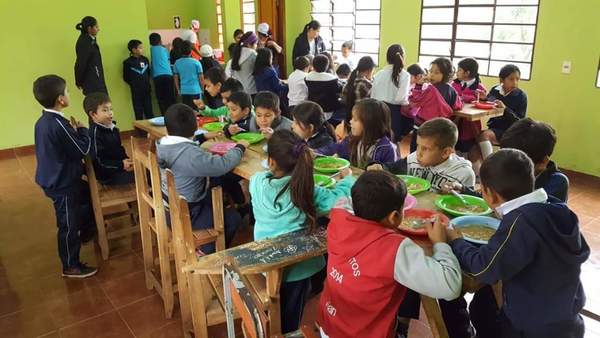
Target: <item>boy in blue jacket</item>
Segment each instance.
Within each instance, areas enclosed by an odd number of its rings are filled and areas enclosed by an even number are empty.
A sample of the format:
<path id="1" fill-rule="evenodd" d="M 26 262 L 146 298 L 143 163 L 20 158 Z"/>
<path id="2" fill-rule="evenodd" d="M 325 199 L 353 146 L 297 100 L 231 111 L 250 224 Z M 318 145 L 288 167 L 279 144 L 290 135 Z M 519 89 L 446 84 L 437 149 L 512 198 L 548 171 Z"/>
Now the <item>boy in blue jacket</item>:
<path id="1" fill-rule="evenodd" d="M 588 258 L 590 250 L 579 229 L 577 216 L 563 203 L 556 198 L 547 195 L 544 189 L 534 190 L 534 166 L 531 160 L 524 152 L 514 149 L 502 149 L 485 160 L 480 171 L 483 197 L 502 219 L 499 228 L 486 245 L 476 246 L 465 241 L 458 230 L 447 229 L 448 240 L 464 271 L 475 277 L 478 281 L 490 285 L 502 281 L 503 303 L 498 320 L 500 336 L 496 330 L 494 337 L 511 338 L 582 338 L 584 334 L 584 323 L 579 313 L 586 301 L 580 278 L 581 264 Z"/>
<path id="2" fill-rule="evenodd" d="M 98 270 L 79 261 L 80 244 L 92 239 L 95 232 L 95 227 L 89 202 L 89 191 L 86 183 L 82 181 L 83 168 L 82 159 L 89 153 L 91 146 L 87 128 L 80 122 L 71 117 L 70 122 L 63 114 L 63 109 L 69 106 L 70 100 L 65 80 L 57 75 L 48 75 L 37 78 L 33 85 L 33 92 L 36 99 L 44 108 L 41 116 L 35 124 L 35 148 L 37 164 L 35 179 L 46 195 L 52 200 L 55 210 L 58 229 L 57 235 L 59 256 L 62 263 L 62 276 L 70 278 L 85 278 L 95 275 Z"/>

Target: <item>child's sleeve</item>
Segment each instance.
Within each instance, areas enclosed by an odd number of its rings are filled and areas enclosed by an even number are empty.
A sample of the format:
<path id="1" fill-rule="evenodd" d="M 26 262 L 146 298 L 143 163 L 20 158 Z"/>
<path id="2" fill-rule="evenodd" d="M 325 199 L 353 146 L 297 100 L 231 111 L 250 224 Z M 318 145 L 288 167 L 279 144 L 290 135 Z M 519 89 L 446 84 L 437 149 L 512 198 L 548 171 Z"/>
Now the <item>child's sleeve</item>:
<path id="1" fill-rule="evenodd" d="M 392 174 L 399 175 L 403 175 L 407 174 L 408 170 L 407 159 L 405 156 L 405 158 L 401 158 L 397 161 L 393 162 L 383 163 L 382 166 L 385 170 L 391 172 Z"/>
<path id="2" fill-rule="evenodd" d="M 456 91 L 452 88 L 455 94 L 455 100 L 452 109 L 453 111 L 457 111 L 461 110 L 464 106 L 464 104 L 461 98 Z"/>
<path id="3" fill-rule="evenodd" d="M 385 144 L 387 145 L 377 147 L 375 151 L 374 152 L 372 160 L 373 161 L 381 163 L 385 163 L 394 162 L 396 159 L 396 151 L 392 144 Z"/>
<path id="4" fill-rule="evenodd" d="M 486 284 L 494 284 L 501 280 L 509 279 L 520 271 L 529 264 L 534 259 L 537 248 L 537 240 L 538 236 L 528 225 L 524 223 L 522 214 L 512 212 L 515 216 L 509 217 L 505 217 L 502 221 L 497 231 L 490 239 L 488 244 L 478 247 L 471 244 L 461 238 L 455 240 L 450 243 L 452 250 L 457 257 L 463 269 L 478 280 Z"/>
<path id="5" fill-rule="evenodd" d="M 92 46 L 83 42 L 76 44 L 76 54 L 77 56 L 75 66 L 75 72 L 76 86 L 81 87 L 85 78 L 85 74 L 91 53 Z"/>
<path id="6" fill-rule="evenodd" d="M 456 178 L 460 181 L 457 183 L 459 183 L 465 187 L 472 189 L 474 188 L 476 179 L 475 174 L 471 166 L 464 166 L 466 167 L 461 167 L 457 173 L 456 174 Z"/>
<path id="7" fill-rule="evenodd" d="M 130 84 L 129 68 L 126 61 L 124 61 L 123 64 L 123 79 L 126 83 Z"/>
<path id="8" fill-rule="evenodd" d="M 234 169 L 241 161 L 246 148 L 241 145 L 235 145 L 237 146 L 230 150 L 224 156 L 214 155 L 202 149 L 197 149 L 192 155 L 189 160 L 190 166 L 187 170 L 182 171 L 182 175 L 186 175 L 196 177 L 216 177 L 224 175 Z"/>
<path id="9" fill-rule="evenodd" d="M 214 109 L 207 106 L 205 106 L 205 109 L 200 111 L 201 116 L 214 117 L 227 116 L 228 110 L 227 106 L 222 106 L 218 108 L 214 108 Z"/>
<path id="10" fill-rule="evenodd" d="M 58 125 L 54 128 L 55 134 L 55 140 L 57 140 L 57 146 L 63 148 L 66 153 L 68 159 L 82 159 L 89 154 L 91 148 L 91 144 L 88 129 L 83 127 L 79 128 L 76 130 L 69 125 L 62 122 L 58 119 L 54 119 Z"/>
<path id="11" fill-rule="evenodd" d="M 512 108 L 515 108 L 513 109 L 505 105 L 506 106 L 504 112 L 504 118 L 509 120 L 512 123 L 517 121 L 525 117 L 526 116 L 527 106 L 527 97 L 525 93 L 526 92 L 521 91 L 521 99 L 518 105 Z"/>
<path id="12" fill-rule="evenodd" d="M 542 187 L 546 191 L 548 195 L 555 197 L 565 203 L 567 202 L 568 196 L 569 181 L 567 176 L 562 173 L 553 173 L 547 184 Z"/>
<path id="13" fill-rule="evenodd" d="M 97 129 L 92 129 L 91 146 L 91 150 L 90 154 L 93 160 L 100 166 L 108 169 L 123 170 L 123 164 L 122 160 L 115 160 L 107 159 L 103 156 L 107 151 L 107 149 L 102 141 L 97 139 Z M 122 159 L 126 158 L 126 156 Z"/>
<path id="14" fill-rule="evenodd" d="M 332 143 L 322 147 L 315 149 L 316 153 L 324 155 L 329 156 L 336 154 L 339 156 L 348 160 L 350 156 L 349 151 L 349 142 L 348 137 L 342 141 L 338 143 Z"/>
<path id="15" fill-rule="evenodd" d="M 453 300 L 460 296 L 462 288 L 462 272 L 458 261 L 449 245 L 445 243 L 436 243 L 433 247 L 433 257 L 426 256 L 422 248 L 417 245 L 411 239 L 405 238 L 398 248 L 395 261 L 394 270 L 394 278 L 397 282 L 418 293 L 432 298 L 449 300 Z"/>
<path id="16" fill-rule="evenodd" d="M 395 98 L 397 103 L 398 101 L 401 105 L 405 105 L 409 102 L 408 101 L 410 90 L 410 76 L 403 76 L 403 73 L 400 73 L 399 83 L 399 87 Z"/>
<path id="17" fill-rule="evenodd" d="M 352 176 L 348 176 L 343 179 L 336 184 L 333 188 L 324 188 L 319 186 L 315 186 L 314 193 L 315 207 L 316 205 L 317 213 L 318 215 L 327 214 L 335 205 L 338 199 L 350 196 L 351 189 L 357 179 Z"/>
<path id="18" fill-rule="evenodd" d="M 422 88 L 425 86 L 421 85 L 415 85 L 413 89 L 411 91 L 409 98 L 409 103 L 411 107 L 420 107 L 423 105 L 427 98 L 427 93 L 426 89 L 429 88 Z"/>

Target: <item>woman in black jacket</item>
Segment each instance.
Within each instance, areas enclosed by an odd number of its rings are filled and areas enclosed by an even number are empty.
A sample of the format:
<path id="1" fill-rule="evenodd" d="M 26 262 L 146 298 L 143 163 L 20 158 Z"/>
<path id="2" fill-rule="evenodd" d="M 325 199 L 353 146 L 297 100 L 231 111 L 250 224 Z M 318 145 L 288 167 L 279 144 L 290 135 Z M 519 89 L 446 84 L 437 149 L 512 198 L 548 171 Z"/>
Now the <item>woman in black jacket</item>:
<path id="1" fill-rule="evenodd" d="M 326 51 L 326 47 L 322 39 L 319 35 L 320 28 L 321 26 L 319 22 L 314 20 L 305 25 L 303 31 L 296 39 L 294 44 L 293 51 L 292 62 L 298 57 L 302 56 L 311 55 L 315 56 L 322 53 Z"/>
<path id="2" fill-rule="evenodd" d="M 86 16 L 76 25 L 76 29 L 81 32 L 76 44 L 75 80 L 78 88 L 83 90 L 84 95 L 95 92 L 101 92 L 108 93 L 105 82 L 101 56 L 99 47 L 96 41 L 96 37 L 99 30 L 97 21 L 94 17 Z"/>

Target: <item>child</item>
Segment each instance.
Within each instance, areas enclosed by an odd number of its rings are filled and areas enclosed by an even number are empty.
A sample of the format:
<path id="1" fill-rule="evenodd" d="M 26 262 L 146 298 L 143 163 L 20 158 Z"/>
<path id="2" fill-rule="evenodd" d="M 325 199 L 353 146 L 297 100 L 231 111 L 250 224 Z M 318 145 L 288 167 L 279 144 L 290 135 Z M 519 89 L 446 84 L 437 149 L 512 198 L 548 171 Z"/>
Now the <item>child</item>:
<path id="1" fill-rule="evenodd" d="M 204 73 L 205 72 L 214 67 L 221 68 L 221 67 L 220 63 L 216 60 L 214 58 L 213 48 L 209 45 L 205 44 L 200 47 L 200 54 L 202 58 L 200 61 L 202 65 Z"/>
<path id="2" fill-rule="evenodd" d="M 220 94 L 220 89 L 225 81 L 225 74 L 221 67 L 213 67 L 204 72 L 204 86 L 205 92 L 209 95 L 205 95 L 204 98 L 209 109 L 216 109 L 224 106 L 222 98 Z M 194 101 L 194 103 L 198 109 L 205 107 L 203 100 L 199 99 Z"/>
<path id="3" fill-rule="evenodd" d="M 447 244 L 443 226 L 438 222 L 425 224 L 433 246 L 433 255 L 428 257 L 419 245 L 399 233 L 397 229 L 402 222 L 404 201 L 407 192 L 405 184 L 395 176 L 385 172 L 366 172 L 359 177 L 351 191 L 353 211 L 336 208 L 332 210 L 327 235 L 328 260 L 325 287 L 320 299 L 319 318 L 321 337 L 391 337 L 395 335 L 396 314 L 409 288 L 429 297 L 451 300 L 461 295 L 462 275 L 458 261 Z"/>
<path id="4" fill-rule="evenodd" d="M 341 124 L 336 127 L 343 131 L 340 133 L 343 138 L 350 133 L 350 122 L 352 118 L 352 109 L 357 101 L 370 97 L 371 93 L 373 73 L 375 66 L 375 64 L 371 57 L 365 56 L 360 59 L 356 68 L 352 72 L 346 85 L 344 86 L 342 94 L 342 99 L 344 103 L 345 117 Z"/>
<path id="5" fill-rule="evenodd" d="M 130 40 L 127 46 L 131 56 L 123 62 L 123 80 L 130 86 L 131 92 L 131 96 L 136 120 L 149 119 L 154 117 L 152 109 L 150 78 L 150 74 L 149 70 L 150 62 L 146 57 L 142 55 L 143 51 L 142 42 L 138 40 Z"/>
<path id="6" fill-rule="evenodd" d="M 516 65 L 508 64 L 501 68 L 499 75 L 500 84 L 491 89 L 487 97 L 487 101 L 494 101 L 498 108 L 504 108 L 504 112 L 503 116 L 493 118 L 488 121 L 488 130 L 481 133 L 478 139 L 482 157 L 484 159 L 493 152 L 492 144 L 498 144 L 498 141 L 502 138 L 502 134 L 515 122 L 520 119 L 526 117 L 527 105 L 527 97 L 524 91 L 518 88 L 518 83 L 520 79 L 520 70 Z"/>
<path id="7" fill-rule="evenodd" d="M 320 105 L 325 113 L 324 113 L 328 121 L 334 112 L 340 108 L 339 96 L 342 90 L 342 85 L 334 74 L 328 72 L 329 64 L 329 60 L 327 56 L 320 54 L 313 59 L 313 65 L 314 71 L 312 71 L 306 76 L 305 80 L 308 90 L 308 100 L 312 101 Z"/>
<path id="8" fill-rule="evenodd" d="M 170 61 L 172 66 L 174 66 L 175 62 L 182 57 L 183 57 L 182 51 L 184 42 L 180 37 L 175 37 L 177 38 L 174 38 L 171 45 L 172 47 L 170 53 Z"/>
<path id="9" fill-rule="evenodd" d="M 205 79 L 206 89 L 209 95 L 215 97 L 220 96 L 222 102 L 222 106 L 214 109 L 204 104 L 203 100 L 194 100 L 195 105 L 200 111 L 200 115 L 211 117 L 228 117 L 228 109 L 227 104 L 232 94 L 236 92 L 240 92 L 244 90 L 243 85 L 237 80 L 233 78 L 229 78 L 225 81 L 222 72 L 223 71 L 213 70 L 209 72 L 208 71 Z"/>
<path id="10" fill-rule="evenodd" d="M 351 164 L 359 168 L 364 169 L 370 162 L 392 162 L 396 161 L 396 146 L 390 140 L 390 113 L 388 107 L 382 102 L 371 98 L 367 98 L 356 103 L 352 112 L 352 119 L 350 122 L 351 134 L 341 142 L 332 144 L 316 149 L 316 152 L 325 155 L 331 155 L 336 154 L 343 158 L 350 160 Z"/>
<path id="11" fill-rule="evenodd" d="M 84 278 L 96 275 L 97 269 L 81 262 L 79 255 L 81 243 L 92 240 L 95 229 L 89 201 L 89 193 L 86 183 L 81 180 L 83 172 L 82 160 L 89 152 L 91 146 L 88 131 L 80 122 L 71 117 L 70 121 L 65 118 L 62 111 L 69 106 L 70 99 L 65 80 L 57 75 L 47 75 L 36 79 L 33 85 L 33 92 L 36 99 L 44 108 L 41 116 L 35 124 L 35 145 L 37 165 L 35 179 L 46 195 L 52 200 L 55 211 L 58 229 L 57 234 L 59 255 L 62 263 L 62 276 L 69 278 Z"/>
<path id="12" fill-rule="evenodd" d="M 182 102 L 191 108 L 196 109 L 193 101 L 196 99 L 200 99 L 202 95 L 203 71 L 201 63 L 197 60 L 191 57 L 192 45 L 188 40 L 183 42 L 182 52 L 183 56 L 175 62 L 174 69 L 174 78 L 177 94 L 182 96 Z"/>
<path id="13" fill-rule="evenodd" d="M 134 183 L 133 162 L 127 155 L 121 143 L 120 132 L 113 120 L 112 102 L 106 93 L 93 93 L 85 97 L 83 104 L 84 109 L 90 120 L 90 133 L 92 150 L 91 155 L 93 159 L 94 168 L 97 179 L 104 185 L 122 185 Z"/>
<path id="14" fill-rule="evenodd" d="M 410 95 L 409 100 L 411 107 L 418 108 L 415 118 L 415 130 L 423 123 L 431 119 L 438 117 L 444 117 L 448 118 L 452 115 L 454 110 L 462 110 L 463 104 L 460 98 L 450 84 L 448 83 L 452 77 L 453 69 L 452 63 L 447 58 L 437 58 L 431 64 L 430 71 L 427 79 L 431 84 L 427 86 L 423 86 L 424 78 L 417 82 Z M 410 150 L 413 153 L 416 149 L 416 133 L 413 133 Z"/>
<path id="15" fill-rule="evenodd" d="M 336 56 L 336 63 L 341 66 L 343 64 L 347 64 L 351 71 L 352 71 L 357 67 L 356 58 L 354 54 L 353 53 L 353 42 L 351 41 L 346 41 L 342 44 L 341 49 L 341 54 L 337 55 Z"/>
<path id="16" fill-rule="evenodd" d="M 278 96 L 271 92 L 268 91 L 258 92 L 254 100 L 255 113 L 251 118 L 250 127 L 249 131 L 254 132 L 261 132 L 268 140 L 273 135 L 274 131 L 281 130 L 292 130 L 292 121 L 285 117 L 281 116 L 281 112 L 279 106 L 279 100 Z"/>
<path id="17" fill-rule="evenodd" d="M 534 190 L 534 166 L 526 154 L 516 149 L 501 149 L 483 161 L 480 173 L 484 201 L 502 218 L 499 228 L 485 245 L 476 246 L 465 241 L 458 230 L 447 229 L 448 240 L 464 271 L 475 277 L 479 282 L 489 285 L 502 281 L 503 304 L 499 318 L 500 329 L 495 331 L 495 337 L 583 338 L 584 334 L 584 323 L 579 313 L 585 304 L 585 297 L 580 278 L 581 266 L 589 256 L 589 247 L 579 230 L 577 217 L 565 204 L 550 196 L 542 189 Z"/>
<path id="18" fill-rule="evenodd" d="M 189 205 L 192 229 L 205 229 L 213 225 L 213 212 L 209 181 L 209 177 L 218 177 L 226 174 L 237 166 L 240 162 L 248 144 L 244 142 L 240 142 L 223 156 L 212 154 L 198 146 L 192 139 L 197 128 L 196 116 L 193 110 L 184 104 L 175 104 L 168 109 L 165 118 L 165 122 L 168 135 L 157 141 L 157 156 L 161 170 L 170 169 L 174 172 L 176 186 L 178 193 L 185 197 Z M 226 243 L 230 243 L 241 221 L 240 215 L 233 209 L 227 208 L 224 212 L 225 233 Z M 201 247 L 201 251 L 206 254 L 214 252 L 215 248 L 214 244 L 206 244 Z M 163 191 L 167 183 L 163 182 Z M 207 137 L 215 137 L 213 133 Z"/>
<path id="19" fill-rule="evenodd" d="M 402 106 L 408 106 L 408 101 L 410 86 L 410 74 L 404 68 L 404 48 L 399 44 L 393 44 L 387 48 L 386 58 L 388 64 L 375 74 L 371 93 L 371 97 L 384 102 L 388 105 L 391 113 L 391 124 L 393 132 L 393 141 L 396 143 L 400 142 L 404 136 L 408 135 L 412 129 L 413 123 L 412 117 L 408 117 L 402 113 Z"/>
<path id="20" fill-rule="evenodd" d="M 336 74 L 341 84 L 345 86 L 352 71 L 348 65 L 349 64 L 342 64 L 338 66 L 336 70 Z"/>
<path id="21" fill-rule="evenodd" d="M 470 103 L 477 100 L 477 97 L 484 98 L 486 94 L 486 89 L 481 82 L 478 71 L 478 64 L 476 60 L 472 58 L 466 58 L 461 60 L 458 64 L 457 78 L 452 82 L 452 86 L 464 103 Z M 475 146 L 477 137 L 481 131 L 481 121 L 469 121 L 460 118 L 457 122 L 459 133 L 459 137 L 456 149 L 463 153 L 468 153 Z"/>
<path id="22" fill-rule="evenodd" d="M 224 128 L 224 133 L 226 137 L 231 138 L 231 136 L 235 135 L 241 132 L 249 132 L 252 118 L 252 103 L 250 95 L 244 92 L 236 92 L 231 95 L 227 103 L 227 105 L 229 112 L 229 123 Z"/>
<path id="23" fill-rule="evenodd" d="M 294 71 L 289 75 L 288 80 L 288 85 L 289 89 L 288 93 L 289 107 L 289 111 L 293 111 L 294 107 L 304 101 L 308 99 L 308 88 L 306 84 L 305 79 L 308 74 L 310 67 L 310 62 L 308 58 L 304 56 L 300 56 L 294 60 Z"/>
<path id="24" fill-rule="evenodd" d="M 334 143 L 335 138 L 333 128 L 326 120 L 322 108 L 316 103 L 309 101 L 305 101 L 295 106 L 292 112 L 293 119 L 292 130 L 301 138 L 306 141 L 311 149 L 317 149 Z"/>
<path id="25" fill-rule="evenodd" d="M 257 91 L 270 91 L 278 95 L 287 95 L 287 86 L 279 78 L 276 70 L 272 65 L 272 57 L 271 50 L 267 48 L 259 48 L 258 50 L 253 73 Z"/>
<path id="26" fill-rule="evenodd" d="M 340 175 L 340 180 L 332 190 L 314 185 L 313 172 L 313 157 L 308 145 L 291 131 L 285 130 L 277 130 L 268 142 L 268 155 L 269 171 L 257 173 L 251 177 L 249 187 L 255 220 L 254 231 L 254 239 L 259 240 L 305 229 L 311 234 L 317 227 L 317 215 L 328 213 L 339 197 L 348 196 L 354 180 L 349 169 L 343 170 Z M 324 268 L 325 262 L 322 257 L 317 257 L 294 265 L 286 269 L 280 291 L 281 303 L 282 333 L 296 330 L 299 326 L 307 293 L 310 287 L 310 278 Z"/>
<path id="27" fill-rule="evenodd" d="M 241 40 L 235 46 L 231 61 L 231 77 L 232 77 L 240 81 L 243 85 L 245 90 L 248 94 L 253 95 L 257 92 L 255 80 L 253 75 L 255 63 L 257 55 L 256 51 L 258 39 L 256 35 L 252 32 L 246 32 L 241 38 Z"/>
<path id="28" fill-rule="evenodd" d="M 151 48 L 151 53 L 152 63 L 151 70 L 154 83 L 156 96 L 161 114 L 164 115 L 168 107 L 175 103 L 175 91 L 173 79 L 173 74 L 169 58 L 169 51 L 162 45 L 161 36 L 157 33 L 151 33 L 149 37 Z"/>

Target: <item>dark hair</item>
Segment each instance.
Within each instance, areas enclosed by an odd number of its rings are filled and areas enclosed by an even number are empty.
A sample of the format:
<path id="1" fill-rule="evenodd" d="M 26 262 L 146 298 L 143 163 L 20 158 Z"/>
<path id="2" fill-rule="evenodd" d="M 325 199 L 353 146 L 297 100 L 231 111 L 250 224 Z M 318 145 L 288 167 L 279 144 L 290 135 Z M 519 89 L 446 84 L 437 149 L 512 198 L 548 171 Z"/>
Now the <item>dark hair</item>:
<path id="1" fill-rule="evenodd" d="M 359 176 L 351 190 L 352 204 L 355 216 L 372 221 L 379 222 L 386 218 L 389 214 L 395 211 L 402 211 L 407 193 L 407 189 L 405 184 L 401 179 L 386 171 L 367 171 Z"/>
<path id="2" fill-rule="evenodd" d="M 127 47 L 130 53 L 132 53 L 132 51 L 134 48 L 138 48 L 143 43 L 139 40 L 133 39 L 129 41 Z"/>
<path id="3" fill-rule="evenodd" d="M 181 103 L 177 103 L 170 106 L 165 113 L 165 124 L 169 135 L 185 137 L 188 138 L 193 136 L 197 129 L 197 124 L 195 112 L 193 109 L 186 105 Z"/>
<path id="4" fill-rule="evenodd" d="M 236 43 L 232 43 L 230 44 L 229 44 L 228 48 L 228 52 L 230 56 L 232 56 L 234 52 L 236 47 Z"/>
<path id="5" fill-rule="evenodd" d="M 59 96 L 64 95 L 66 87 L 66 81 L 62 77 L 55 75 L 46 75 L 38 78 L 34 81 L 33 86 L 33 93 L 36 100 L 45 108 L 52 108 L 54 107 Z"/>
<path id="6" fill-rule="evenodd" d="M 242 47 L 242 43 L 245 39 L 255 33 L 251 32 L 253 31 L 248 31 L 241 36 L 240 42 L 235 44 L 232 55 L 232 59 L 231 68 L 234 70 L 239 71 L 241 68 L 239 62 L 239 60 L 241 56 Z"/>
<path id="7" fill-rule="evenodd" d="M 407 69 L 407 71 L 410 75 L 415 76 L 425 74 L 425 72 L 423 68 L 420 65 L 416 64 L 411 64 Z"/>
<path id="8" fill-rule="evenodd" d="M 391 115 L 389 107 L 384 102 L 371 98 L 367 98 L 357 102 L 354 106 L 354 110 L 353 114 L 356 113 L 356 118 L 362 123 L 363 129 L 363 135 L 359 136 L 350 136 L 350 160 L 353 165 L 363 169 L 367 165 L 369 160 L 367 157 L 368 150 L 376 145 L 380 138 L 386 136 L 391 137 Z M 359 153 L 361 154 L 359 159 Z"/>
<path id="9" fill-rule="evenodd" d="M 345 64 L 340 64 L 336 70 L 336 75 L 341 78 L 342 77 L 349 77 L 351 73 L 352 72 L 350 67 L 348 64 L 344 63 Z"/>
<path id="10" fill-rule="evenodd" d="M 252 105 L 252 100 L 250 95 L 245 92 L 241 91 L 239 91 L 231 94 L 230 98 L 229 96 L 229 101 L 239 106 L 242 110 L 245 108 L 251 109 Z"/>
<path id="11" fill-rule="evenodd" d="M 450 60 L 446 58 L 442 57 L 438 58 L 437 58 L 431 62 L 431 65 L 436 65 L 442 74 L 443 75 L 442 82 L 445 83 L 449 82 L 452 77 L 454 72 L 454 68 Z"/>
<path id="12" fill-rule="evenodd" d="M 502 148 L 512 148 L 520 150 L 524 152 L 530 157 L 534 164 L 542 163 L 546 156 L 550 157 L 552 155 L 557 139 L 555 131 L 549 124 L 542 122 L 535 121 L 530 118 L 524 118 L 515 122 L 509 129 L 505 131 L 501 139 L 500 144 Z"/>
<path id="13" fill-rule="evenodd" d="M 294 68 L 295 69 L 299 70 L 303 70 L 308 67 L 310 66 L 310 62 L 308 58 L 305 56 L 300 56 L 295 59 L 293 64 Z"/>
<path id="14" fill-rule="evenodd" d="M 504 199 L 508 201 L 530 193 L 534 190 L 534 184 L 535 180 L 534 173 L 534 167 L 532 161 L 523 151 L 515 149 L 501 149 L 496 152 L 484 160 L 480 170 L 481 183 L 483 187 L 493 190 L 497 193 Z"/>
<path id="15" fill-rule="evenodd" d="M 180 51 L 183 46 L 184 42 L 184 40 L 179 37 L 177 37 L 172 40 L 172 48 L 177 50 Z"/>
<path id="16" fill-rule="evenodd" d="M 346 41 L 341 45 L 341 49 L 343 48 L 347 48 L 351 50 L 353 49 L 353 42 L 351 41 Z"/>
<path id="17" fill-rule="evenodd" d="M 223 84 L 225 82 L 226 76 L 224 72 L 221 68 L 222 67 L 212 67 L 207 70 L 204 74 L 204 78 L 208 80 L 213 84 L 215 84 L 215 85 L 219 83 Z"/>
<path id="18" fill-rule="evenodd" d="M 373 60 L 370 56 L 363 56 L 359 61 L 356 68 L 352 71 L 346 85 L 344 89 L 344 100 L 347 109 L 350 113 L 357 99 L 355 87 L 357 78 L 359 73 L 365 71 L 371 70 L 375 68 L 375 64 Z M 347 114 L 347 121 L 350 121 L 351 114 Z"/>
<path id="19" fill-rule="evenodd" d="M 233 36 L 234 40 L 237 36 L 241 34 L 242 36 L 244 33 L 245 32 L 241 29 L 236 29 L 233 34 Z"/>
<path id="20" fill-rule="evenodd" d="M 312 60 L 314 70 L 318 72 L 325 72 L 328 70 L 329 64 L 329 59 L 326 55 L 320 54 L 314 57 L 313 62 Z"/>
<path id="21" fill-rule="evenodd" d="M 299 34 L 302 35 L 306 35 L 309 29 L 316 30 L 320 29 L 321 28 L 321 24 L 316 20 L 312 20 L 304 26 L 302 33 Z"/>
<path id="22" fill-rule="evenodd" d="M 258 48 L 253 73 L 255 76 L 260 74 L 266 69 L 272 66 L 272 53 L 270 49 L 266 48 L 262 47 L 264 48 Z"/>
<path id="23" fill-rule="evenodd" d="M 271 110 L 277 114 L 281 114 L 280 107 L 280 101 L 277 95 L 270 91 L 262 91 L 257 93 L 254 99 L 254 105 L 255 109 L 259 107 Z"/>
<path id="24" fill-rule="evenodd" d="M 96 92 L 88 95 L 84 98 L 83 103 L 83 107 L 86 114 L 91 117 L 91 114 L 96 112 L 99 106 L 103 104 L 111 102 L 110 97 L 106 93 L 100 92 Z"/>
<path id="25" fill-rule="evenodd" d="M 75 26 L 76 30 L 79 30 L 81 34 L 88 34 L 88 28 L 92 27 L 97 25 L 97 21 L 94 17 L 90 16 L 85 16 L 81 21 L 80 23 L 79 23 Z"/>
<path id="26" fill-rule="evenodd" d="M 312 125 L 315 133 L 321 132 L 323 131 L 327 133 L 335 140 L 335 131 L 333 127 L 325 118 L 324 113 L 320 105 L 314 102 L 310 101 L 304 101 L 295 106 L 291 113 L 294 119 L 301 123 L 302 125 L 307 126 Z"/>
<path id="27" fill-rule="evenodd" d="M 499 74 L 499 78 L 502 80 L 506 79 L 508 77 L 515 72 L 518 73 L 520 77 L 520 73 L 521 74 L 520 70 L 517 65 L 512 64 L 508 64 L 504 66 L 503 66 L 500 71 Z"/>
<path id="28" fill-rule="evenodd" d="M 192 52 L 192 45 L 190 41 L 184 40 L 181 47 L 181 54 L 184 56 L 189 56 Z"/>
<path id="29" fill-rule="evenodd" d="M 464 71 L 469 73 L 470 77 L 476 79 L 477 82 L 480 82 L 480 77 L 478 71 L 479 66 L 477 61 L 473 58 L 464 58 L 458 63 L 458 67 Z"/>
<path id="30" fill-rule="evenodd" d="M 277 207 L 278 199 L 289 190 L 291 197 L 292 203 L 306 215 L 305 224 L 308 228 L 311 233 L 317 228 L 317 216 L 314 199 L 313 157 L 310 149 L 304 140 L 301 140 L 296 134 L 289 130 L 276 130 L 268 142 L 268 157 L 272 159 L 276 164 L 277 168 L 292 177 L 288 183 L 278 193 L 273 202 L 274 206 Z"/>
<path id="31" fill-rule="evenodd" d="M 434 138 L 434 141 L 437 146 L 442 149 L 449 147 L 454 148 L 458 139 L 458 130 L 455 124 L 449 119 L 440 117 L 429 120 L 422 124 L 417 131 L 417 136 L 428 138 Z"/>
<path id="32" fill-rule="evenodd" d="M 223 83 L 220 90 L 220 93 L 231 91 L 232 94 L 236 92 L 244 91 L 244 88 L 242 83 L 238 80 L 230 77 L 231 78 L 226 79 Z"/>
<path id="33" fill-rule="evenodd" d="M 155 46 L 160 45 L 162 39 L 160 34 L 154 32 L 149 35 L 149 41 L 150 45 Z"/>
<path id="34" fill-rule="evenodd" d="M 327 72 L 329 72 L 333 74 L 335 73 L 334 68 L 334 62 L 333 57 L 331 53 L 325 51 L 325 52 L 320 53 L 328 58 L 328 65 Z"/>
<path id="35" fill-rule="evenodd" d="M 399 88 L 399 77 L 401 72 L 404 67 L 404 51 L 403 47 L 399 44 L 391 44 L 387 50 L 386 57 L 388 64 L 393 65 L 392 76 L 392 81 L 395 86 Z"/>

